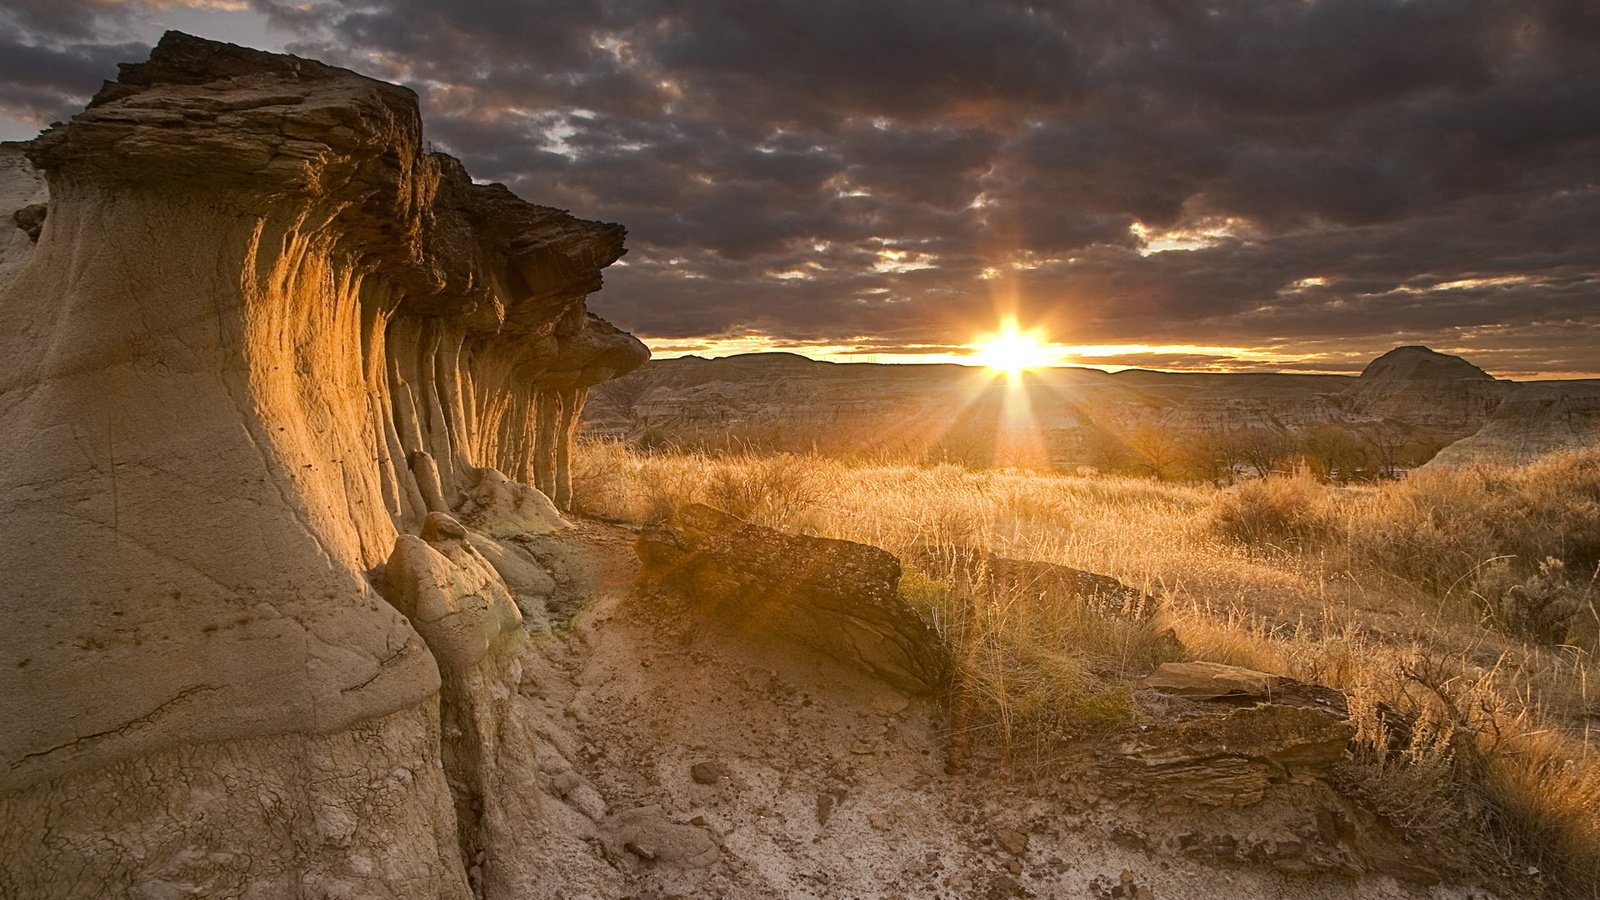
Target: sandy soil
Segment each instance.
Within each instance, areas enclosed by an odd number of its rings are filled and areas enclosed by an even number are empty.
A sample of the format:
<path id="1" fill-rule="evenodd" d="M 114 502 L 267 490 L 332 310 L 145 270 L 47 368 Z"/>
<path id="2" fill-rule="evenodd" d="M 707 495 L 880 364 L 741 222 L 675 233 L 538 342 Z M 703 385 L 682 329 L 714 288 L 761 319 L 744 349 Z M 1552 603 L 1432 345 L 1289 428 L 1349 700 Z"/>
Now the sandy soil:
<path id="1" fill-rule="evenodd" d="M 585 522 L 578 527 L 595 599 L 539 644 L 522 689 L 569 730 L 582 787 L 569 789 L 567 799 L 599 822 L 596 852 L 619 870 L 626 896 L 641 898 L 1004 898 L 1190 898 L 1194 900 L 1492 898 L 1486 890 L 1401 885 L 1389 877 L 1283 874 L 1250 864 L 1222 865 L 1180 851 L 1182 837 L 1228 832 L 1245 841 L 1303 834 L 1313 813 L 1295 801 L 1268 803 L 1241 815 L 1172 807 L 1159 798 L 1119 796 L 1115 788 L 1084 777 L 1003 772 L 989 761 L 974 758 L 958 772 L 951 765 L 941 711 L 820 658 L 730 638 L 713 629 L 689 627 L 673 602 L 635 592 L 632 533 L 621 528 Z"/>

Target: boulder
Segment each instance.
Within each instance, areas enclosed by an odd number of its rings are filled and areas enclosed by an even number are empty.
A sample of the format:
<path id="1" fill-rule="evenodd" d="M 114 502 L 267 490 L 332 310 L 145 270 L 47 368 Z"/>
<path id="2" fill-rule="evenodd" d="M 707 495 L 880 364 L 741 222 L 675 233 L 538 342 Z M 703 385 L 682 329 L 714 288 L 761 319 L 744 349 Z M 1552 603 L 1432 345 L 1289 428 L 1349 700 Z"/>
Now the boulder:
<path id="1" fill-rule="evenodd" d="M 521 616 L 512 595 L 491 564 L 468 542 L 466 531 L 452 517 L 432 512 L 424 525 L 424 536 L 400 535 L 383 571 L 380 589 L 384 597 L 407 618 L 426 643 L 442 669 L 465 670 L 482 660 L 493 646 L 511 634 L 520 633 Z"/>
<path id="2" fill-rule="evenodd" d="M 1324 777 L 1344 756 L 1347 745 L 1354 735 L 1354 727 L 1346 718 L 1308 707 L 1263 704 L 1150 727 L 1121 747 L 1124 758 L 1132 762 L 1141 780 L 1158 784 L 1164 791 L 1204 805 L 1243 806 L 1258 803 L 1271 783 Z"/>
<path id="3" fill-rule="evenodd" d="M 983 590 L 1005 596 L 1030 595 L 1052 602 L 1085 603 L 1108 614 L 1136 619 L 1150 619 L 1160 606 L 1155 598 L 1111 576 L 1038 560 L 1018 559 L 1000 556 L 968 546 L 927 546 L 915 556 L 920 568 L 942 577 L 947 574 Z"/>
<path id="4" fill-rule="evenodd" d="M 684 868 L 699 868 L 714 862 L 720 854 L 716 843 L 705 829 L 694 825 L 673 822 L 659 806 L 651 805 L 618 812 L 605 823 L 605 845 L 612 858 L 630 857 L 644 865 L 668 865 Z"/>
<path id="5" fill-rule="evenodd" d="M 1204 805 L 1241 806 L 1258 803 L 1272 783 L 1322 778 L 1342 759 L 1355 730 L 1348 718 L 1346 698 L 1337 690 L 1255 670 L 1209 661 L 1163 663 L 1145 681 L 1147 688 L 1191 702 L 1177 709 L 1177 720 L 1152 724 L 1121 747 L 1124 758 L 1132 763 L 1141 780 L 1158 784 L 1164 791 Z"/>
<path id="6" fill-rule="evenodd" d="M 1241 703 L 1269 702 L 1276 705 L 1320 708 L 1340 716 L 1347 715 L 1347 702 L 1344 694 L 1338 690 L 1286 677 L 1213 662 L 1163 662 L 1145 681 L 1145 687 L 1167 694 L 1193 700 Z"/>
<path id="7" fill-rule="evenodd" d="M 570 527 L 552 500 L 539 490 L 512 480 L 497 470 L 488 466 L 473 470 L 470 481 L 464 489 L 457 510 L 464 522 L 475 530 L 494 537 L 505 538 L 531 534 L 536 535 L 548 534 Z"/>
<path id="8" fill-rule="evenodd" d="M 749 523 L 697 503 L 679 511 L 670 524 L 642 532 L 637 545 L 644 582 L 687 598 L 701 620 L 763 639 L 775 639 L 822 654 L 872 674 L 903 690 L 922 694 L 942 685 L 949 670 L 949 658 L 936 632 L 898 594 L 901 565 L 896 557 L 878 548 L 847 541 L 789 534 Z"/>
<path id="9" fill-rule="evenodd" d="M 523 617 L 523 627 L 531 631 L 547 631 L 551 625 L 548 605 L 558 586 L 551 573 L 523 547 L 514 541 L 497 539 L 475 532 L 469 532 L 466 537 L 471 546 L 491 565 L 510 591 Z"/>
<path id="10" fill-rule="evenodd" d="M 1146 680 L 1147 687 L 1166 693 L 1193 699 L 1207 700 L 1229 697 L 1267 699 L 1282 679 L 1277 676 L 1240 667 L 1210 662 L 1163 663 Z"/>

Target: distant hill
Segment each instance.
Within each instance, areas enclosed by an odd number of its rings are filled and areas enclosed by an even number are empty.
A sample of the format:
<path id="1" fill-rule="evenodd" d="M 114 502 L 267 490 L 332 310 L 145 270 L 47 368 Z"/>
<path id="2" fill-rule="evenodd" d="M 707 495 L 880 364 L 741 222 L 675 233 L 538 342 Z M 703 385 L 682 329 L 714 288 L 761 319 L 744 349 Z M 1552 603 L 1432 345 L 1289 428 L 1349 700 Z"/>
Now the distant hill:
<path id="1" fill-rule="evenodd" d="M 981 369 L 952 365 L 839 364 L 783 353 L 651 361 L 633 374 L 598 387 L 591 393 L 584 417 L 585 433 L 648 443 L 802 450 L 911 459 L 948 459 L 977 464 L 1009 463 L 1151 469 L 1162 475 L 1167 456 L 1182 457 L 1202 468 L 1243 464 L 1238 457 L 1272 454 L 1285 459 L 1308 451 L 1332 467 L 1373 469 L 1418 465 L 1438 455 L 1438 465 L 1458 465 L 1481 459 L 1516 462 L 1555 449 L 1600 441 L 1600 381 L 1518 383 L 1496 379 L 1464 358 L 1406 345 L 1373 360 L 1359 376 L 1191 373 L 1058 367 L 1026 374 L 1020 392 Z"/>

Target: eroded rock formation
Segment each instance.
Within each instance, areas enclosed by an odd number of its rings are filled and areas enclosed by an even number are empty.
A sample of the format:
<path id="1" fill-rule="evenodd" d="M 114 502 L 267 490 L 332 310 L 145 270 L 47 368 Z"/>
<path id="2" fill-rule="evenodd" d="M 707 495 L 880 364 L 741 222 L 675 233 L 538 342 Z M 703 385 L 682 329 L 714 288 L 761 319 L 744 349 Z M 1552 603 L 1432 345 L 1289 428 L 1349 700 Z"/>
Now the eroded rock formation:
<path id="1" fill-rule="evenodd" d="M 645 581 L 687 598 L 702 621 L 756 638 L 804 647 L 874 675 L 904 690 L 923 694 L 945 683 L 950 663 L 936 632 L 899 596 L 900 561 L 883 549 L 847 541 L 788 534 L 745 522 L 704 505 L 693 504 L 679 511 L 671 524 L 642 532 L 638 545 Z"/>
<path id="2" fill-rule="evenodd" d="M 0 667 L 0 895 L 458 896 L 528 862 L 486 859 L 473 820 L 499 815 L 472 783 L 492 776 L 513 660 L 501 647 L 520 638 L 517 602 L 450 514 L 460 509 L 484 539 L 561 527 L 555 505 L 570 502 L 567 447 L 588 387 L 642 363 L 644 346 L 584 309 L 604 267 L 622 255 L 624 230 L 524 202 L 502 186 L 474 184 L 456 160 L 424 150 L 414 94 L 331 66 L 170 33 L 145 63 L 125 66 L 80 115 L 4 155 L 5 201 L 24 212 L 0 252 L 0 570 L 8 573 Z M 40 185 L 48 183 L 48 207 L 34 241 Z"/>
<path id="3" fill-rule="evenodd" d="M 1534 382 L 1512 386 L 1477 432 L 1444 448 L 1428 465 L 1436 468 L 1484 463 L 1524 463 L 1549 453 L 1576 448 L 1600 445 L 1600 382 L 1572 381 L 1568 382 Z"/>
<path id="4" fill-rule="evenodd" d="M 1372 419 L 1397 421 L 1432 429 L 1450 440 L 1470 435 L 1483 425 L 1509 387 L 1466 360 L 1419 346 L 1401 346 L 1370 362 L 1344 399 L 1354 415 Z"/>

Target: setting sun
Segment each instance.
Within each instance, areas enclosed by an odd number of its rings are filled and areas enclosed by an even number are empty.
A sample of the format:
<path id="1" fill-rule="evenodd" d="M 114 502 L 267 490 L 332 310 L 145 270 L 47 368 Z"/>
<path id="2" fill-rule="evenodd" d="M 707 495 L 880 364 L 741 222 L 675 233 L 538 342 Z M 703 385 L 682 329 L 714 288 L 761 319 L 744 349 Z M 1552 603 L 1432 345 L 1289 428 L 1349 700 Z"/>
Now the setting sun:
<path id="1" fill-rule="evenodd" d="M 973 345 L 972 360 L 991 370 L 1004 373 L 1009 377 L 1015 378 L 1024 371 L 1051 365 L 1054 361 L 1047 342 L 1039 329 L 1022 330 L 1014 320 L 1005 320 L 998 332 L 982 335 Z"/>

